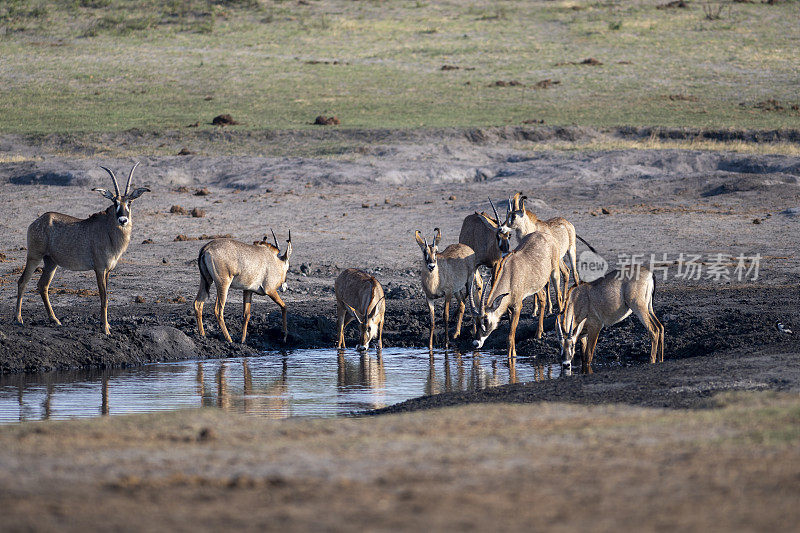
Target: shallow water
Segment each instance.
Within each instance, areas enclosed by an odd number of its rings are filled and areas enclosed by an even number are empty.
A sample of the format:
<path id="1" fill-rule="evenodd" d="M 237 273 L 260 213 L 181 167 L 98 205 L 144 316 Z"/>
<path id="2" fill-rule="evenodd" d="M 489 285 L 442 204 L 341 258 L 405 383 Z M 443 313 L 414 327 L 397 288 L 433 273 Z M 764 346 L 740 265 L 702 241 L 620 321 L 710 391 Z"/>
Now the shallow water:
<path id="1" fill-rule="evenodd" d="M 536 359 L 518 358 L 514 371 L 510 372 L 504 355 L 435 351 L 433 360 L 425 349 L 386 348 L 379 360 L 374 350 L 363 356 L 352 350 L 341 353 L 327 349 L 269 352 L 257 357 L 152 364 L 128 369 L 59 372 L 31 375 L 0 376 L 0 424 L 28 420 L 85 418 L 98 416 L 160 411 L 206 406 L 271 418 L 301 416 L 334 416 L 391 405 L 411 398 L 443 392 L 475 390 L 509 383 L 548 379 L 560 375 L 560 364 L 552 362 L 545 363 Z"/>

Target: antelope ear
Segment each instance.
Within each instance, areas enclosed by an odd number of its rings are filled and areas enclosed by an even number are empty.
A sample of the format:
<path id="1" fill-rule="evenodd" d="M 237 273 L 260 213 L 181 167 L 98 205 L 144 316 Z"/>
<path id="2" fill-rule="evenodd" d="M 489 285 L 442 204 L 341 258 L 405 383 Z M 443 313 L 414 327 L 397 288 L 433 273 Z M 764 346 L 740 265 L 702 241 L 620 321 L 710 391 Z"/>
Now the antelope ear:
<path id="1" fill-rule="evenodd" d="M 376 314 L 380 304 L 385 298 L 383 295 L 375 305 L 369 315 L 367 319 L 370 320 L 375 317 Z"/>
<path id="2" fill-rule="evenodd" d="M 283 261 L 288 261 L 292 253 L 292 243 L 289 239 L 289 241 L 287 241 L 287 245 L 286 250 L 283 257 Z"/>
<path id="3" fill-rule="evenodd" d="M 415 233 L 415 239 L 417 243 L 423 250 L 424 251 L 426 247 L 425 241 L 424 240 L 419 230 L 418 229 Z"/>
<path id="4" fill-rule="evenodd" d="M 494 298 L 494 299 L 493 303 L 488 307 L 488 311 L 491 312 L 495 311 L 499 306 L 504 298 L 510 294 L 508 293 L 504 293 Z"/>
<path id="5" fill-rule="evenodd" d="M 435 228 L 434 232 L 435 234 L 434 241 L 434 245 L 437 246 L 439 245 L 441 238 L 441 233 L 439 228 Z"/>
<path id="6" fill-rule="evenodd" d="M 146 187 L 142 187 L 134 190 L 134 191 L 127 195 L 127 199 L 130 200 L 134 200 L 141 196 L 143 193 L 152 191 L 148 188 Z"/>
<path id="7" fill-rule="evenodd" d="M 498 222 L 495 221 L 485 213 L 478 213 L 474 213 L 479 216 L 480 220 L 491 230 L 497 230 L 499 226 Z"/>
<path id="8" fill-rule="evenodd" d="M 575 335 L 573 335 L 577 338 L 580 334 L 588 318 L 584 318 L 577 326 L 575 330 Z"/>
<path id="9" fill-rule="evenodd" d="M 110 200 L 115 200 L 115 195 L 111 192 L 105 189 L 101 188 L 94 188 L 93 191 L 97 191 L 98 192 L 104 197 Z"/>

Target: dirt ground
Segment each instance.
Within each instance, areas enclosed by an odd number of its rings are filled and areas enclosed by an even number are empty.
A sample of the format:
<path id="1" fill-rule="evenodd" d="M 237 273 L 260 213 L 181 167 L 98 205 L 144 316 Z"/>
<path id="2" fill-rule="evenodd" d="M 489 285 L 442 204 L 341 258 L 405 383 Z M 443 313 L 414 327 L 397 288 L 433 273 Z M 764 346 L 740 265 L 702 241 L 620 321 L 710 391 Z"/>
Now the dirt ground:
<path id="1" fill-rule="evenodd" d="M 0 427 L 0 499 L 4 531 L 54 530 L 187 531 L 228 529 L 290 531 L 548 530 L 639 531 L 680 530 L 703 531 L 795 531 L 799 518 L 800 461 L 798 396 L 763 392 L 718 396 L 717 410 L 673 411 L 615 405 L 582 406 L 554 403 L 475 405 L 363 419 L 273 421 L 211 410 Z"/>
<path id="2" fill-rule="evenodd" d="M 24 327 L 12 323 L 17 280 L 25 259 L 25 230 L 34 217 L 50 209 L 84 217 L 108 205 L 91 187 L 109 187 L 109 178 L 98 165 L 110 166 L 124 179 L 134 159 L 84 155 L 97 142 L 4 136 L 0 141 L 4 151 L 25 156 L 0 164 L 0 366 L 3 373 L 94 366 L 115 366 L 167 359 L 238 355 L 281 346 L 278 308 L 266 298 L 256 298 L 247 347 L 221 342 L 212 312 L 207 308 L 208 339 L 197 337 L 191 305 L 199 283 L 195 257 L 204 240 L 175 241 L 178 234 L 192 239 L 225 233 L 247 242 L 261 239 L 274 227 L 282 246 L 291 228 L 294 250 L 285 298 L 289 308 L 290 348 L 331 346 L 334 327 L 333 281 L 341 269 L 356 266 L 374 273 L 387 291 L 387 346 L 423 345 L 429 319 L 416 275 L 422 259 L 412 233 L 441 227 L 444 243 L 456 242 L 463 217 L 519 190 L 529 195 L 528 205 L 542 218 L 563 214 L 613 267 L 623 253 L 677 260 L 680 254 L 700 254 L 706 269 L 716 253 L 761 255 L 758 280 L 676 279 L 676 266 L 670 267 L 667 280 L 659 280 L 654 306 L 667 327 L 666 359 L 711 355 L 742 348 L 783 352 L 795 349 L 794 338 L 777 333 L 774 322 L 800 325 L 797 308 L 799 261 L 797 256 L 800 161 L 798 157 L 681 150 L 628 150 L 597 152 L 536 151 L 541 140 L 593 138 L 611 134 L 588 129 L 519 128 L 457 131 L 332 133 L 334 140 L 355 139 L 368 147 L 325 159 L 246 156 L 208 156 L 142 157 L 133 182 L 153 189 L 134 205 L 132 243 L 110 279 L 110 338 L 99 334 L 99 301 L 93 274 L 58 271 L 51 288 L 53 305 L 64 326 L 50 326 L 32 279 L 23 304 Z M 644 330 L 631 318 L 601 335 L 596 363 L 638 362 L 645 359 Z M 156 137 L 131 132 L 101 139 L 120 150 L 200 140 L 179 132 Z M 525 314 L 520 327 L 519 346 L 525 354 L 552 358 L 558 350 L 551 330 L 541 342 L 532 338 L 533 321 Z M 240 332 L 240 296 L 232 291 L 226 315 L 234 337 Z M 308 145 L 322 142 L 317 132 L 281 133 L 280 142 Z M 253 134 L 229 132 L 227 142 L 255 151 Z M 505 347 L 506 325 L 489 337 L 488 349 Z M 205 211 L 204 217 L 170 213 L 172 206 Z M 620 131 L 612 135 L 642 136 L 648 132 Z M 756 133 L 738 132 L 741 138 L 754 141 Z M 204 150 L 211 150 L 215 139 L 205 139 Z M 466 337 L 459 348 L 470 349 Z M 661 132 L 673 138 L 682 132 Z"/>
<path id="3" fill-rule="evenodd" d="M 0 508 L 4 509 L 3 529 L 218 529 L 224 527 L 293 530 L 389 530 L 584 529 L 792 530 L 800 518 L 796 505 L 800 476 L 797 440 L 800 336 L 778 332 L 776 321 L 800 331 L 797 255 L 800 157 L 677 150 L 537 151 L 535 129 L 528 137 L 488 130 L 423 134 L 359 133 L 369 148 L 322 159 L 243 156 L 142 157 L 133 183 L 153 189 L 134 205 L 132 244 L 111 277 L 110 337 L 100 335 L 93 274 L 57 271 L 51 298 L 63 327 L 50 326 L 32 280 L 23 304 L 24 327 L 12 323 L 17 280 L 25 255 L 25 227 L 49 209 L 85 217 L 107 205 L 91 188 L 108 185 L 101 163 L 125 176 L 134 159 L 101 157 L 8 135 L 0 140 L 5 151 L 27 156 L 0 165 L 0 369 L 5 373 L 138 364 L 158 360 L 244 355 L 281 346 L 278 308 L 266 298 L 256 300 L 246 347 L 221 341 L 210 310 L 205 317 L 209 338 L 198 338 L 191 307 L 198 280 L 196 256 L 203 241 L 174 238 L 229 233 L 244 241 L 258 240 L 274 228 L 283 246 L 290 228 L 294 250 L 288 282 L 289 348 L 333 346 L 334 323 L 333 279 L 343 267 L 363 267 L 376 275 L 387 292 L 386 346 L 424 346 L 429 319 L 416 276 L 422 258 L 412 233 L 441 227 L 444 243 L 456 242 L 462 218 L 521 189 L 540 218 L 563 215 L 613 266 L 622 254 L 701 255 L 706 269 L 713 253 L 761 255 L 758 280 L 677 279 L 674 265 L 656 287 L 655 310 L 666 326 L 665 364 L 649 366 L 645 331 L 632 317 L 604 332 L 597 347 L 595 374 L 416 399 L 384 410 L 395 415 L 355 419 L 269 421 L 214 411 L 195 411 L 61 423 L 32 423 L 0 428 Z M 519 354 L 553 361 L 559 351 L 553 330 L 537 341 L 534 321 L 526 311 L 517 334 Z M 228 326 L 235 339 L 241 327 L 239 296 L 229 296 Z M 490 338 L 486 350 L 503 350 L 508 328 L 506 322 Z M 173 205 L 205 210 L 205 217 L 170 213 Z M 561 132 L 566 137 L 597 134 L 583 129 Z M 469 351 L 469 338 L 454 347 Z"/>

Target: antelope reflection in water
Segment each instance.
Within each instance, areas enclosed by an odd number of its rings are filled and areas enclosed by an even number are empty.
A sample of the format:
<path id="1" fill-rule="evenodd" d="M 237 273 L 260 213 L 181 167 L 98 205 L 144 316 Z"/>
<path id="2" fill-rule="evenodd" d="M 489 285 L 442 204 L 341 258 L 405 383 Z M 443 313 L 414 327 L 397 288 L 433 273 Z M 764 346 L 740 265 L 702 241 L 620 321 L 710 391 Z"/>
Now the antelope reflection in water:
<path id="1" fill-rule="evenodd" d="M 204 362 L 198 362 L 196 372 L 197 393 L 200 398 L 201 407 L 216 407 L 228 411 L 241 409 L 244 413 L 257 413 L 270 419 L 281 419 L 291 416 L 291 410 L 288 391 L 288 358 L 283 355 L 281 373 L 279 378 L 270 382 L 265 386 L 255 385 L 248 360 L 242 360 L 242 390 L 241 394 L 232 391 L 228 371 L 233 372 L 236 367 L 235 362 L 221 361 L 215 373 L 216 394 L 207 391 L 205 383 Z"/>
<path id="2" fill-rule="evenodd" d="M 447 351 L 444 355 L 443 362 L 443 381 L 438 379 L 435 358 L 430 354 L 428 373 L 424 391 L 425 395 L 432 395 L 444 392 L 463 391 L 474 391 L 517 382 L 516 368 L 514 360 L 509 365 L 509 378 L 507 382 L 503 381 L 499 375 L 496 360 L 492 360 L 491 373 L 481 365 L 482 354 L 477 351 L 473 352 L 472 363 L 468 378 L 466 372 L 465 355 L 459 352 L 451 352 Z M 455 369 L 455 380 L 453 374 Z"/>
<path id="3" fill-rule="evenodd" d="M 270 419 L 277 419 L 288 418 L 291 414 L 290 398 L 288 384 L 288 358 L 285 353 L 282 358 L 281 372 L 280 377 L 270 382 L 265 386 L 254 386 L 250 366 L 247 360 L 242 361 L 244 381 L 243 396 L 243 409 L 245 413 L 258 413 Z"/>
<path id="4" fill-rule="evenodd" d="M 359 363 L 357 369 L 353 362 L 348 361 L 344 354 L 346 350 L 341 349 L 337 351 L 337 390 L 342 397 L 346 397 L 348 388 L 359 387 L 372 391 L 372 401 L 368 402 L 369 408 L 380 408 L 386 406 L 385 398 L 386 378 L 383 356 L 380 351 L 375 357 L 370 356 L 368 352 L 359 353 Z"/>
<path id="5" fill-rule="evenodd" d="M 109 401 L 109 373 L 105 370 L 102 375 L 101 396 L 101 406 L 100 411 L 101 415 L 106 416 L 110 414 Z"/>

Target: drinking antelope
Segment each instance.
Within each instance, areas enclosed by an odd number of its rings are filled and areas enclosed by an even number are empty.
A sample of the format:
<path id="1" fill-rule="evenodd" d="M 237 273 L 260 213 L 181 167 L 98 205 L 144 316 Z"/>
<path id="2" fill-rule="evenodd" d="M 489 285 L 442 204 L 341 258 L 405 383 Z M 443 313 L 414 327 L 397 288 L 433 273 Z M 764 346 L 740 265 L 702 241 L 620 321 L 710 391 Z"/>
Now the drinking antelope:
<path id="1" fill-rule="evenodd" d="M 477 282 L 480 290 L 482 283 L 477 271 L 478 265 L 475 252 L 468 246 L 460 243 L 450 245 L 442 251 L 438 252 L 438 245 L 441 239 L 440 229 L 435 227 L 432 244 L 428 244 L 419 231 L 415 231 L 415 238 L 423 253 L 423 263 L 420 274 L 422 284 L 430 314 L 431 323 L 429 341 L 429 349 L 433 349 L 433 343 L 435 324 L 435 315 L 434 300 L 444 296 L 445 342 L 449 343 L 449 315 L 451 299 L 455 296 L 459 305 L 456 328 L 453 339 L 459 338 L 465 307 L 465 302 L 470 296 L 472 284 Z M 475 306 L 471 305 L 469 311 Z"/>
<path id="2" fill-rule="evenodd" d="M 463 221 L 459 236 L 459 243 L 467 245 L 474 251 L 476 266 L 487 266 L 491 271 L 493 280 L 496 272 L 497 266 L 504 255 L 510 252 L 510 230 L 503 228 L 499 220 L 499 216 L 493 203 L 490 199 L 495 218 L 484 212 L 468 215 Z"/>
<path id="3" fill-rule="evenodd" d="M 523 238 L 519 246 L 502 260 L 495 279 L 485 298 L 480 298 L 480 307 L 472 311 L 478 315 L 478 337 L 473 344 L 478 349 L 482 347 L 486 339 L 498 326 L 502 315 L 508 310 L 511 316 L 511 322 L 508 339 L 508 359 L 516 358 L 515 335 L 524 299 L 529 296 L 539 294 L 550 279 L 558 292 L 560 288 L 559 266 L 560 260 L 558 242 L 548 233 L 534 232 Z M 540 309 L 537 337 L 541 335 L 543 330 L 544 308 Z M 470 295 L 470 303 L 474 303 L 474 296 Z"/>
<path id="4" fill-rule="evenodd" d="M 51 321 L 57 325 L 61 324 L 55 315 L 49 300 L 49 286 L 59 265 L 67 270 L 80 271 L 95 270 L 101 304 L 103 331 L 107 336 L 110 332 L 107 315 L 108 302 L 107 289 L 109 275 L 130 243 L 132 224 L 131 202 L 150 190 L 144 186 L 129 193 L 132 176 L 138 163 L 130 170 L 124 193 L 120 194 L 119 187 L 113 171 L 101 166 L 111 177 L 114 187 L 114 193 L 101 188 L 92 189 L 113 202 L 106 210 L 96 213 L 84 220 L 56 212 L 46 212 L 29 225 L 27 232 L 27 252 L 26 265 L 19 280 L 16 307 L 16 322 L 23 324 L 21 309 L 24 290 L 40 261 L 44 261 L 41 277 L 37 286 Z"/>
<path id="5" fill-rule="evenodd" d="M 651 340 L 650 363 L 663 362 L 664 328 L 653 311 L 653 298 L 655 283 L 652 273 L 646 267 L 641 267 L 630 272 L 611 271 L 603 277 L 591 282 L 572 287 L 568 292 L 564 309 L 557 319 L 557 327 L 561 341 L 562 366 L 569 372 L 575 352 L 575 344 L 580 339 L 582 346 L 582 372 L 591 374 L 591 363 L 600 331 L 605 326 L 609 326 L 621 321 L 632 313 L 636 315 L 647 330 Z"/>
<path id="6" fill-rule="evenodd" d="M 200 285 L 194 304 L 196 318 L 200 335 L 205 336 L 202 316 L 204 303 L 208 298 L 211 285 L 216 283 L 217 295 L 214 312 L 224 337 L 228 342 L 232 342 L 224 320 L 224 310 L 229 288 L 243 290 L 243 326 L 241 342 L 245 342 L 249 320 L 251 315 L 251 302 L 253 294 L 266 295 L 281 307 L 283 331 L 283 342 L 287 342 L 287 312 L 285 304 L 278 294 L 277 290 L 286 291 L 286 276 L 292 251 L 291 231 L 288 238 L 285 252 L 281 255 L 277 239 L 273 231 L 274 245 L 264 242 L 252 245 L 227 238 L 216 239 L 207 243 L 201 248 L 198 258 L 198 266 L 200 273 Z"/>
<path id="7" fill-rule="evenodd" d="M 337 278 L 334 285 L 337 304 L 337 325 L 338 337 L 337 348 L 345 348 L 344 329 L 354 318 L 358 323 L 361 342 L 357 347 L 358 350 L 367 351 L 371 340 L 377 338 L 378 351 L 382 350 L 382 332 L 384 323 L 385 307 L 385 296 L 381 285 L 376 278 L 361 270 L 350 268 L 343 271 Z"/>

